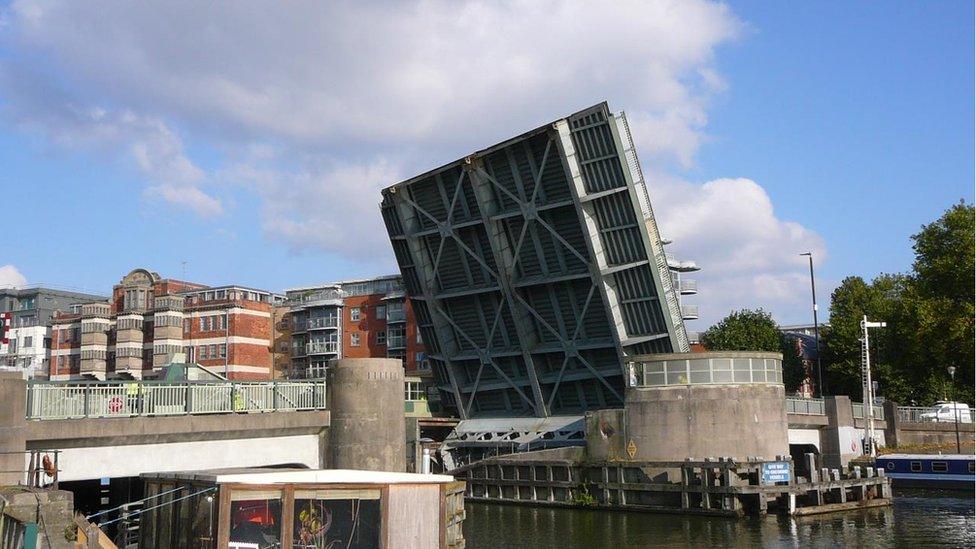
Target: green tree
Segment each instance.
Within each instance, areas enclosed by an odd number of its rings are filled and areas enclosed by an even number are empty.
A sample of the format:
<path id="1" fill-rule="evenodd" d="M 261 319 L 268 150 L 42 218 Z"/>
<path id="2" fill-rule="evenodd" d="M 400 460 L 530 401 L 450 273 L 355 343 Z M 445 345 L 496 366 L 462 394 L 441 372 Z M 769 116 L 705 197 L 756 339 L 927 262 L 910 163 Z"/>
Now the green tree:
<path id="1" fill-rule="evenodd" d="M 881 384 L 881 394 L 901 403 L 929 404 L 933 401 L 952 397 L 972 403 L 974 378 L 974 286 L 976 254 L 974 247 L 974 207 L 961 202 L 950 208 L 936 221 L 923 227 L 913 238 L 916 256 L 912 273 L 907 275 L 880 275 L 869 284 L 859 277 L 848 277 L 831 295 L 830 328 L 824 334 L 823 341 L 826 384 L 829 393 L 849 395 L 861 400 L 861 339 L 860 320 L 865 314 L 873 321 L 886 321 L 887 328 L 872 330 L 870 334 L 873 378 Z M 955 386 L 950 385 L 947 369 L 951 364 L 957 367 Z"/>
<path id="2" fill-rule="evenodd" d="M 779 352 L 781 347 L 780 334 L 777 324 L 769 313 L 760 308 L 755 310 L 744 309 L 739 311 L 734 311 L 702 334 L 701 339 L 702 344 L 709 350 L 743 350 Z"/>
<path id="3" fill-rule="evenodd" d="M 795 350 L 794 344 L 779 331 L 778 326 L 769 313 L 760 308 L 756 310 L 745 309 L 738 311 L 734 311 L 718 323 L 711 327 L 702 334 L 701 341 L 705 348 L 712 351 L 731 350 L 779 352 L 784 355 L 784 382 L 788 391 L 796 390 L 803 378 L 802 362 Z"/>

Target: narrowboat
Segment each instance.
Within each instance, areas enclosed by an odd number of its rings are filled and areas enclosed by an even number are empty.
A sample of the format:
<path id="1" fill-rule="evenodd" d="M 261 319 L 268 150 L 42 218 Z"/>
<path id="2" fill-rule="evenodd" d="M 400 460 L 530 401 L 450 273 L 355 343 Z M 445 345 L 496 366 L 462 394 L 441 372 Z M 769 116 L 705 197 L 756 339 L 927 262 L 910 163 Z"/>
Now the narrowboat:
<path id="1" fill-rule="evenodd" d="M 884 469 L 886 476 L 891 477 L 894 487 L 917 487 L 962 488 L 972 490 L 976 484 L 976 456 L 959 454 L 890 454 L 878 456 L 875 461 L 876 467 Z"/>

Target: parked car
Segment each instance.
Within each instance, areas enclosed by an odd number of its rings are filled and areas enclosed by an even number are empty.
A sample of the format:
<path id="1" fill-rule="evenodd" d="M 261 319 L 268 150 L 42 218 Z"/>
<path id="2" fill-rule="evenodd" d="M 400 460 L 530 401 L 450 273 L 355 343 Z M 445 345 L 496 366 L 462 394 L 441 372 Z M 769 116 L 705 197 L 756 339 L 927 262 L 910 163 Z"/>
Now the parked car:
<path id="1" fill-rule="evenodd" d="M 973 419 L 970 408 L 967 403 L 951 402 L 938 402 L 932 407 L 931 411 L 925 412 L 920 415 L 921 421 L 936 422 L 944 423 L 949 422 L 955 422 L 958 413 L 958 423 L 972 423 Z"/>

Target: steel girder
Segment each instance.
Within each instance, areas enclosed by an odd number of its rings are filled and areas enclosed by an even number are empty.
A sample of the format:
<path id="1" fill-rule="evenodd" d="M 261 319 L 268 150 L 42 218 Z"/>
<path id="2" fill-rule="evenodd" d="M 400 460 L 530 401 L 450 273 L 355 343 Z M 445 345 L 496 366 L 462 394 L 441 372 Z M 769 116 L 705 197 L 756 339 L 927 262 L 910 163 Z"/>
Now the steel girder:
<path id="1" fill-rule="evenodd" d="M 562 415 L 623 404 L 623 362 L 626 355 L 687 350 L 683 325 L 669 308 L 670 274 L 658 268 L 659 237 L 639 199 L 646 192 L 627 161 L 632 151 L 628 134 L 622 140 L 616 120 L 603 103 L 384 190 L 381 209 L 444 401 L 462 417 Z"/>

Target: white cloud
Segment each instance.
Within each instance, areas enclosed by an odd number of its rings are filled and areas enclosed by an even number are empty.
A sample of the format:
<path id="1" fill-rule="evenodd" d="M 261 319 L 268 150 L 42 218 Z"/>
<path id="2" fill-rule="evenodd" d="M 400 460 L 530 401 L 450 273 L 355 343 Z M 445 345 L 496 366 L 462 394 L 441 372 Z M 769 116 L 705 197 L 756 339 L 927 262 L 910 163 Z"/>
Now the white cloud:
<path id="1" fill-rule="evenodd" d="M 50 140 L 65 142 L 92 140 L 123 151 L 156 187 L 150 196 L 181 196 L 165 190 L 201 188 L 212 179 L 191 160 L 174 128 L 233 158 L 268 145 L 279 151 L 277 164 L 254 165 L 275 181 L 321 189 L 332 186 L 331 198 L 360 181 L 372 186 L 355 188 L 360 195 L 394 181 L 375 181 L 376 174 L 417 172 L 606 98 L 616 108 L 627 108 L 645 138 L 645 157 L 691 164 L 707 119 L 704 106 L 722 80 L 710 66 L 715 48 L 735 38 L 743 26 L 725 5 L 701 0 L 622 1 L 598 6 L 581 0 L 555 1 L 454 2 L 438 0 L 392 3 L 311 3 L 282 6 L 257 2 L 90 4 L 17 0 L 4 15 L 11 29 L 1 39 L 19 54 L 20 64 L 8 63 L 0 92 L 13 99 L 8 106 L 23 123 L 42 124 Z M 361 235 L 377 225 L 362 209 L 333 199 L 312 208 L 304 201 L 286 202 L 277 183 L 262 191 L 265 230 L 293 245 L 342 253 L 349 251 L 337 227 L 357 226 Z M 199 196 L 174 202 L 206 216 L 219 208 Z M 376 158 L 385 158 L 384 168 L 369 170 Z M 389 253 L 386 243 L 371 252 Z"/>
<path id="2" fill-rule="evenodd" d="M 262 198 L 263 229 L 280 240 L 296 253 L 312 249 L 329 250 L 357 260 L 391 266 L 392 255 L 386 231 L 379 213 L 380 190 L 400 176 L 390 164 L 382 160 L 372 162 L 356 163 L 335 162 L 323 165 L 317 164 L 306 165 L 295 170 L 278 170 L 245 164 L 238 165 L 220 174 L 227 181 L 246 185 Z"/>
<path id="3" fill-rule="evenodd" d="M 360 261 L 390 262 L 389 244 L 378 212 L 379 188 L 603 99 L 627 111 L 651 187 L 662 227 L 680 254 L 697 260 L 706 269 L 699 273 L 703 320 L 715 320 L 734 308 L 763 305 L 785 318 L 798 313 L 808 296 L 800 251 L 813 250 L 819 262 L 825 258 L 824 242 L 809 229 L 778 217 L 764 188 L 749 179 L 719 179 L 699 185 L 664 176 L 666 170 L 691 166 L 706 135 L 710 99 L 730 86 L 712 64 L 716 50 L 741 34 L 745 25 L 723 4 L 699 0 L 626 1 L 598 4 L 581 0 L 514 0 L 493 2 L 425 0 L 393 3 L 292 3 L 287 6 L 252 1 L 195 3 L 145 2 L 131 4 L 15 1 L 1 18 L 6 24 L 0 43 L 18 53 L 19 64 L 0 61 L 0 90 L 9 117 L 63 145 L 116 150 L 147 177 L 146 194 L 210 218 L 226 210 L 205 188 L 221 187 L 222 195 L 242 191 L 258 197 L 263 232 L 296 252 L 330 252 Z M 201 143 L 209 161 L 207 170 L 193 160 L 186 143 Z"/>
<path id="4" fill-rule="evenodd" d="M 657 174 L 650 177 L 650 192 L 664 237 L 674 240 L 673 251 L 682 258 L 695 260 L 703 270 L 686 276 L 699 280 L 699 295 L 689 301 L 701 305 L 701 327 L 706 327 L 734 309 L 763 307 L 784 323 L 804 322 L 810 308 L 809 280 L 807 258 L 798 256 L 802 252 L 813 251 L 816 265 L 822 263 L 827 255 L 825 243 L 819 235 L 797 223 L 782 219 L 778 216 L 765 189 L 754 181 L 744 178 L 711 180 L 701 185 Z M 821 297 L 829 295 L 829 288 L 820 287 Z"/>
<path id="5" fill-rule="evenodd" d="M 213 217 L 223 213 L 223 207 L 219 200 L 190 185 L 179 185 L 163 184 L 146 188 L 146 194 L 151 197 L 158 198 L 178 207 L 189 210 L 202 217 Z"/>
<path id="6" fill-rule="evenodd" d="M 27 285 L 27 278 L 13 265 L 7 265 L 0 266 L 0 288 L 7 287 L 21 287 Z"/>

